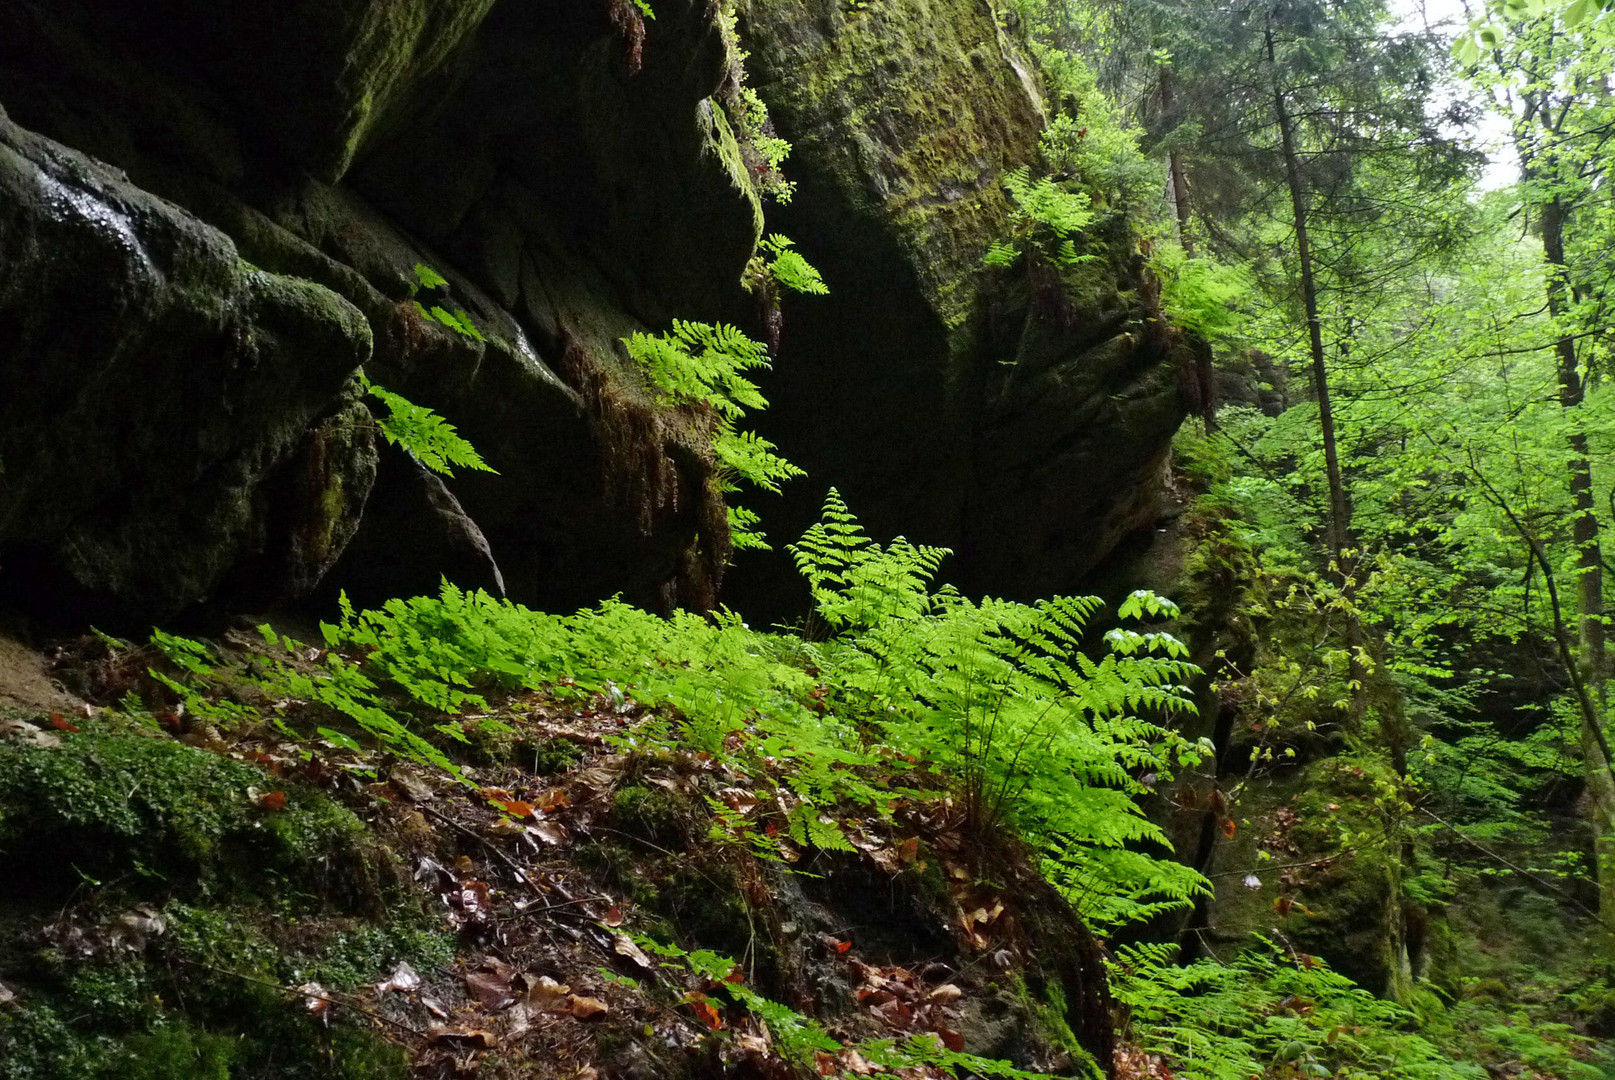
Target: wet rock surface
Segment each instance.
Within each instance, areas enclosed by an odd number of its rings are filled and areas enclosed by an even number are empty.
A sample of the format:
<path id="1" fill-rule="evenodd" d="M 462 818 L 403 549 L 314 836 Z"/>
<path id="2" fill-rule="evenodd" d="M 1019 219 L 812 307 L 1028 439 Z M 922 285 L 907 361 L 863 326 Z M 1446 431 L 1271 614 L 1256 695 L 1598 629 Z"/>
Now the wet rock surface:
<path id="1" fill-rule="evenodd" d="M 729 546 L 703 420 L 659 405 L 623 352 L 619 338 L 678 316 L 712 318 L 743 307 L 739 278 L 760 229 L 756 197 L 742 174 L 734 137 L 711 101 L 730 60 L 708 6 L 669 0 L 652 23 L 615 23 L 610 5 L 540 9 L 514 3 L 267 5 L 207 13 L 170 3 L 139 11 L 94 0 L 68 5 L 0 2 L 0 102 L 16 122 L 7 146 L 25 145 L 36 172 L 12 179 L 0 337 L 7 346 L 7 486 L 0 504 L 0 556 L 14 600 L 36 614 L 77 593 L 80 611 L 112 605 L 137 622 L 207 605 L 296 601 L 327 575 L 356 529 L 376 466 L 373 431 L 349 378 L 361 362 L 375 381 L 445 415 L 498 472 L 444 481 L 521 600 L 564 608 L 618 592 L 653 607 L 712 605 Z M 484 340 L 462 336 L 417 312 L 417 263 L 437 269 L 451 284 L 429 297 L 468 312 Z M 35 190 L 67 161 L 95 183 L 107 217 Z M 111 366 L 70 395 L 47 383 L 74 370 L 54 363 L 59 350 Z M 127 244 L 157 252 L 149 270 Z M 450 565 L 414 567 L 433 580 Z"/>

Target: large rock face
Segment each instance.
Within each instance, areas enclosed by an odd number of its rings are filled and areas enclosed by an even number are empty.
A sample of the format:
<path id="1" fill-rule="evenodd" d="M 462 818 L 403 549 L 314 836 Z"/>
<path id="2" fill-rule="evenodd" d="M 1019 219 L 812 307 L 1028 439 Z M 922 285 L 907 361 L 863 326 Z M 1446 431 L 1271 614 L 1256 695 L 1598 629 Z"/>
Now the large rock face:
<path id="1" fill-rule="evenodd" d="M 615 593 L 657 607 L 712 605 L 730 550 L 704 412 L 659 403 L 626 356 L 619 339 L 676 317 L 746 322 L 758 309 L 739 284 L 762 227 L 760 206 L 720 97 L 736 75 L 717 6 L 705 0 L 655 0 L 652 22 L 629 0 L 252 0 L 210 7 L 172 0 L 0 0 L 0 104 L 10 115 L 0 154 L 0 594 L 37 611 L 119 610 L 133 620 L 164 620 L 198 604 L 269 605 L 350 585 L 376 595 L 453 575 L 534 604 L 565 608 Z M 1153 471 L 1181 411 L 1171 366 L 1123 229 L 1081 303 L 1052 317 L 983 270 L 979 257 L 1007 221 L 1001 174 L 1034 156 L 1042 116 L 1035 84 L 984 0 L 744 0 L 736 5 L 758 85 L 790 140 L 799 194 L 776 221 L 826 273 L 834 295 L 791 305 L 766 432 L 812 472 L 783 508 L 759 504 L 776 539 L 796 535 L 833 482 L 877 530 L 955 546 L 965 586 L 1025 596 L 1065 588 L 1154 507 Z M 352 377 L 362 362 L 372 380 L 446 415 L 498 471 L 426 483 L 402 455 L 376 456 L 375 429 Z M 468 311 L 480 339 L 421 316 L 418 298 Z M 418 296 L 420 263 L 441 272 L 448 287 Z"/>
<path id="2" fill-rule="evenodd" d="M 327 427 L 356 425 L 343 387 L 371 351 L 370 329 L 355 307 L 318 284 L 256 270 L 242 261 L 227 236 L 133 186 L 110 169 L 15 126 L 0 113 L 0 508 L 0 544 L 6 549 L 10 583 L 43 604 L 62 582 L 136 610 L 176 610 L 209 597 L 243 559 L 269 558 L 282 579 L 307 586 L 322 576 L 352 534 L 375 472 L 375 453 L 366 430 L 332 436 Z M 289 469 L 293 483 L 274 482 Z"/>
<path id="3" fill-rule="evenodd" d="M 0 101 L 15 122 L 0 141 L 0 588 L 37 611 L 76 598 L 120 604 L 132 617 L 165 619 L 202 601 L 276 603 L 349 578 L 375 586 L 378 549 L 397 561 L 400 583 L 435 582 L 443 553 L 471 551 L 476 585 L 501 580 L 524 601 L 565 607 L 617 592 L 653 606 L 712 604 L 729 546 L 707 442 L 709 417 L 657 404 L 618 343 L 633 330 L 746 310 L 739 279 L 759 234 L 760 212 L 733 135 L 712 99 L 731 63 L 715 14 L 703 0 L 658 0 L 656 21 L 643 23 L 628 2 L 537 4 L 507 0 L 364 0 L 130 5 L 117 0 L 0 0 Z M 401 457 L 384 458 L 376 505 L 361 518 L 377 467 L 371 423 L 350 377 L 364 361 L 373 380 L 447 415 L 496 468 L 427 492 Z M 485 342 L 421 317 L 415 303 L 417 262 L 438 269 L 451 284 L 429 298 L 468 310 Z M 430 504 L 445 535 L 404 539 L 389 523 Z M 358 525 L 361 542 L 347 563 L 337 561 Z"/>
<path id="4" fill-rule="evenodd" d="M 800 186 L 791 204 L 770 217 L 770 227 L 789 233 L 824 274 L 832 295 L 786 306 L 784 339 L 765 429 L 810 474 L 771 522 L 779 535 L 794 535 L 814 513 L 825 486 L 836 483 L 873 532 L 952 546 L 959 553 L 950 575 L 968 590 L 1029 598 L 1074 587 L 1125 533 L 1154 520 L 1168 440 L 1185 413 L 1170 335 L 1155 317 L 1140 259 L 1120 227 L 1076 304 L 1039 305 L 982 267 L 986 247 L 1007 232 L 1003 173 L 1034 158 L 1043 117 L 1037 85 L 985 0 L 901 0 L 872 4 L 827 0 L 744 0 L 739 21 L 753 79 L 782 135 L 795 145 L 788 169 Z M 754 580 L 778 588 L 765 569 Z"/>

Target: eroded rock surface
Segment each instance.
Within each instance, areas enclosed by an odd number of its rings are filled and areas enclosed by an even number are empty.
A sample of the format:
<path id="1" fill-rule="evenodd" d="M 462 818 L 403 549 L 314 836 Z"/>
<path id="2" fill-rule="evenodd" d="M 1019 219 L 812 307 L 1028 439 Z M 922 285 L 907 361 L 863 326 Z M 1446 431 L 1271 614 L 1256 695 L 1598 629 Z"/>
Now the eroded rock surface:
<path id="1" fill-rule="evenodd" d="M 1157 318 L 1140 258 L 1122 228 L 1110 228 L 1108 258 L 1095 266 L 1081 296 L 1050 305 L 1020 294 L 981 264 L 987 246 L 1007 231 L 1003 173 L 1034 158 L 1043 117 L 1037 82 L 986 2 L 848 4 L 835 0 L 751 0 L 740 8 L 753 79 L 793 151 L 797 196 L 769 222 L 796 238 L 831 286 L 831 296 L 789 304 L 767 431 L 813 478 L 795 488 L 777 529 L 789 537 L 813 517 L 825 486 L 835 483 L 874 532 L 952 546 L 959 554 L 952 576 L 969 590 L 1029 598 L 1072 588 L 1126 533 L 1154 520 L 1168 441 L 1186 411 L 1175 354 L 1180 347 Z"/>
<path id="2" fill-rule="evenodd" d="M 515 597 L 552 607 L 585 603 L 616 592 L 657 607 L 711 605 L 729 548 L 707 443 L 707 418 L 655 402 L 618 340 L 676 316 L 717 318 L 745 308 L 739 278 L 757 238 L 761 217 L 732 132 L 712 99 L 731 62 L 714 13 L 705 3 L 666 0 L 647 24 L 627 4 L 531 5 L 510 2 L 253 4 L 206 12 L 189 5 L 0 1 L 0 101 L 23 129 L 7 129 L 41 176 L 63 178 L 40 162 L 72 161 L 101 210 L 74 207 L 82 184 L 50 197 L 33 174 L 14 180 L 30 193 L 8 199 L 0 330 L 5 349 L 6 487 L 0 509 L 0 562 L 31 609 L 71 594 L 157 620 L 204 601 L 274 603 L 308 593 L 341 555 L 371 486 L 373 428 L 350 377 L 361 362 L 374 380 L 446 415 L 498 472 L 447 480 L 454 499 L 485 538 Z M 404 580 L 436 580 L 453 537 L 392 550 Z M 485 340 L 475 340 L 419 315 L 416 298 L 467 310 Z M 450 286 L 417 298 L 419 262 L 442 272 Z"/>
<path id="3" fill-rule="evenodd" d="M 762 227 L 760 206 L 723 102 L 736 74 L 717 11 L 704 0 L 661 0 L 651 21 L 625 0 L 559 5 L 480 0 L 235 5 L 217 11 L 171 2 L 0 0 L 0 97 L 34 161 L 71 159 L 118 191 L 114 220 L 170 221 L 172 258 L 143 294 L 115 236 L 30 187 L 31 230 L 82 237 L 6 249 L 7 481 L 0 517 L 0 566 L 30 607 L 116 603 L 135 620 L 163 620 L 194 605 L 275 604 L 343 584 L 341 553 L 359 525 L 372 484 L 374 432 L 350 375 L 362 361 L 373 380 L 446 415 L 498 471 L 444 481 L 516 600 L 561 608 L 615 594 L 660 608 L 714 604 L 730 549 L 708 441 L 712 417 L 655 400 L 619 340 L 677 317 L 753 324 L 758 305 L 739 283 Z M 826 0 L 753 0 L 737 5 L 755 82 L 796 150 L 789 167 L 799 193 L 770 216 L 824 271 L 833 295 L 790 304 L 765 432 L 813 474 L 779 506 L 758 502 L 776 542 L 797 534 L 835 483 L 875 531 L 954 546 L 962 585 L 1028 597 L 1069 587 L 1126 532 L 1152 517 L 1164 444 L 1183 412 L 1171 350 L 1122 227 L 1084 294 L 1054 313 L 985 272 L 980 255 L 1006 224 L 1003 172 L 1032 158 L 1043 117 L 1035 80 L 986 3 L 847 5 Z M 456 526 L 392 551 L 400 586 L 446 574 Z M 483 341 L 421 316 L 416 299 L 467 311 Z M 421 294 L 416 264 L 440 271 L 448 287 Z M 58 350 L 107 373 L 74 381 Z M 371 506 L 376 522 L 411 512 L 402 504 Z M 392 499 L 410 485 L 381 483 L 376 499 Z M 735 601 L 779 590 L 773 578 Z"/>
<path id="4" fill-rule="evenodd" d="M 369 433 L 353 426 L 327 438 L 315 432 L 344 411 L 344 386 L 370 352 L 370 330 L 359 311 L 331 291 L 308 281 L 264 272 L 243 262 L 229 238 L 181 210 L 136 188 L 112 170 L 14 125 L 0 115 L 0 463 L 0 540 L 7 585 L 41 604 L 45 587 L 59 582 L 140 610 L 174 611 L 207 598 L 242 559 L 263 553 L 270 529 L 289 522 L 324 539 L 279 551 L 286 577 L 317 580 L 352 532 L 375 472 Z M 269 482 L 283 468 L 301 472 L 304 483 L 278 486 Z"/>

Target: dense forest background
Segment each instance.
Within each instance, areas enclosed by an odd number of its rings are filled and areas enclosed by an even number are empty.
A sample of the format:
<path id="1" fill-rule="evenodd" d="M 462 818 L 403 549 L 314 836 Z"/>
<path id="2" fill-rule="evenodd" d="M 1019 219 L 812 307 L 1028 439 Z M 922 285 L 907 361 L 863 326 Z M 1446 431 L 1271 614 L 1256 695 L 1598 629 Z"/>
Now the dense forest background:
<path id="1" fill-rule="evenodd" d="M 493 1077 L 1537 1077 L 1615 1076 L 1615 798 L 1606 530 L 1615 525 L 1615 87 L 1615 15 L 1592 0 L 1513 0 L 1434 12 L 1364 0 L 662 0 L 251 3 L 234 13 L 0 0 L 0 985 L 0 1078 Z"/>

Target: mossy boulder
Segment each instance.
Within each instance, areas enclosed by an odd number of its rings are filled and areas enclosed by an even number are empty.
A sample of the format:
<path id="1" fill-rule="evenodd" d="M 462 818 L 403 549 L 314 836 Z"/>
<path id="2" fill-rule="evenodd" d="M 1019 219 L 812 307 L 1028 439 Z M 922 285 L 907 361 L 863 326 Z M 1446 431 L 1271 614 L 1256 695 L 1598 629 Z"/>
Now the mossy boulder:
<path id="1" fill-rule="evenodd" d="M 156 735 L 86 732 L 62 735 L 55 747 L 12 739 L 0 740 L 0 840 L 11 890 L 47 902 L 64 900 L 83 882 L 129 877 L 162 883 L 170 895 L 204 897 L 224 888 L 244 888 L 288 902 L 333 903 L 346 910 L 380 910 L 388 887 L 386 859 L 369 841 L 355 816 L 313 790 L 275 780 L 259 768 Z"/>
<path id="2" fill-rule="evenodd" d="M 1173 359 L 1175 343 L 1151 310 L 1140 259 L 1123 221 L 1093 239 L 1105 254 L 1075 277 L 1057 315 L 982 260 L 989 246 L 1008 235 L 1010 207 L 1001 183 L 1009 170 L 1035 162 L 1044 115 L 1033 67 L 987 5 L 967 0 L 906 0 L 872 5 L 829 0 L 748 0 L 737 7 L 753 80 L 793 151 L 786 169 L 799 186 L 790 204 L 770 213 L 770 225 L 794 237 L 830 286 L 830 296 L 785 301 L 782 350 L 763 430 L 812 475 L 834 481 L 875 535 L 899 535 L 956 549 L 949 574 L 966 589 L 1027 599 L 1072 589 L 1124 534 L 1154 519 L 1169 438 L 1185 414 Z M 790 536 L 815 518 L 824 485 L 798 485 L 777 521 Z M 781 564 L 757 566 L 747 603 L 781 592 L 789 574 Z"/>
<path id="3" fill-rule="evenodd" d="M 448 576 L 465 586 L 487 585 L 496 566 L 514 598 L 552 608 L 582 605 L 616 593 L 653 607 L 712 605 L 728 553 L 727 522 L 702 419 L 656 399 L 620 339 L 678 317 L 735 320 L 751 309 L 739 282 L 761 231 L 759 202 L 715 94 L 733 61 L 715 9 L 701 0 L 665 0 L 648 21 L 630 4 L 537 5 L 489 0 L 260 4 L 206 10 L 166 1 L 137 10 L 101 0 L 61 7 L 6 0 L 0 3 L 0 103 L 29 130 L 105 162 L 125 208 L 153 209 L 130 229 L 159 229 L 178 203 L 195 216 L 176 230 L 203 233 L 200 274 L 161 261 L 175 294 L 133 302 L 110 224 L 106 251 L 54 241 L 51 268 L 16 264 L 23 241 L 8 235 L 0 331 L 11 364 L 66 376 L 98 356 L 77 339 L 76 365 L 54 362 L 37 340 L 62 325 L 128 344 L 105 378 L 85 380 L 81 401 L 9 391 L 0 408 L 49 419 L 41 439 L 12 423 L 16 446 L 1 439 L 0 567 L 37 586 L 14 599 L 39 612 L 76 589 L 104 625 L 113 600 L 136 622 L 162 621 L 195 604 L 268 606 L 303 596 L 323 578 L 322 603 L 345 583 L 391 594 Z M 446 499 L 425 500 L 407 462 L 376 463 L 370 425 L 346 378 L 366 358 L 375 381 L 447 416 L 498 472 L 449 479 Z M 468 312 L 483 339 L 458 333 L 418 313 L 416 264 L 429 264 L 451 283 L 431 299 Z M 247 459 L 197 458 L 184 443 L 211 424 Z M 364 512 L 373 518 L 365 538 L 389 557 L 335 563 Z M 37 465 L 87 456 L 97 467 L 59 481 Z M 61 487 L 68 497 L 44 509 L 14 486 L 35 476 L 39 492 Z M 67 515 L 95 499 L 99 515 L 69 540 Z M 222 377 L 248 372 L 284 402 Z M 15 348 L 6 319 L 32 320 Z M 379 466 L 385 482 L 370 505 L 370 476 Z M 312 371 L 332 376 L 304 400 Z M 464 514 L 420 510 L 452 499 Z M 99 428 L 115 429 L 121 441 L 102 449 Z M 147 247 L 186 258 L 181 242 Z M 321 326 L 356 340 L 318 341 Z"/>
<path id="4" fill-rule="evenodd" d="M 1251 933 L 1270 934 L 1276 929 L 1294 948 L 1320 957 L 1365 988 L 1401 1000 L 1411 991 L 1409 950 L 1424 947 L 1422 942 L 1410 942 L 1396 854 L 1375 843 L 1386 833 L 1373 799 L 1374 784 L 1364 770 L 1338 758 L 1326 758 L 1250 781 L 1233 811 L 1234 836 L 1217 840 L 1205 870 L 1216 886 L 1215 899 L 1203 909 L 1208 925 L 1199 928 L 1206 942 L 1244 948 Z"/>
<path id="5" fill-rule="evenodd" d="M 371 332 L 359 312 L 335 293 L 305 280 L 267 273 L 242 262 L 229 238 L 178 208 L 135 187 L 116 171 L 14 125 L 0 113 L 0 548 L 5 552 L 5 587 L 38 603 L 46 591 L 114 599 L 103 622 L 121 606 L 161 618 L 211 595 L 242 560 L 262 552 L 272 519 L 321 521 L 321 543 L 280 554 L 299 563 L 292 573 L 315 579 L 333 563 L 357 521 L 374 467 L 374 451 L 360 432 L 335 433 L 321 444 L 319 467 L 304 469 L 306 482 L 275 490 L 276 474 L 311 451 L 307 433 L 343 409 L 350 376 L 370 354 Z"/>
<path id="6" fill-rule="evenodd" d="M 108 1080 L 132 1077 L 399 1080 L 409 1072 L 404 1051 L 346 1014 L 323 1026 L 310 1016 L 305 1001 L 279 988 L 313 982 L 337 991 L 379 980 L 401 960 L 428 974 L 449 962 L 454 950 L 378 835 L 350 811 L 315 789 L 273 777 L 266 769 L 141 730 L 136 720 L 105 714 L 47 739 L 0 738 L 0 867 L 8 886 L 0 895 L 0 979 L 9 1000 L 0 1007 L 0 1080 Z"/>

